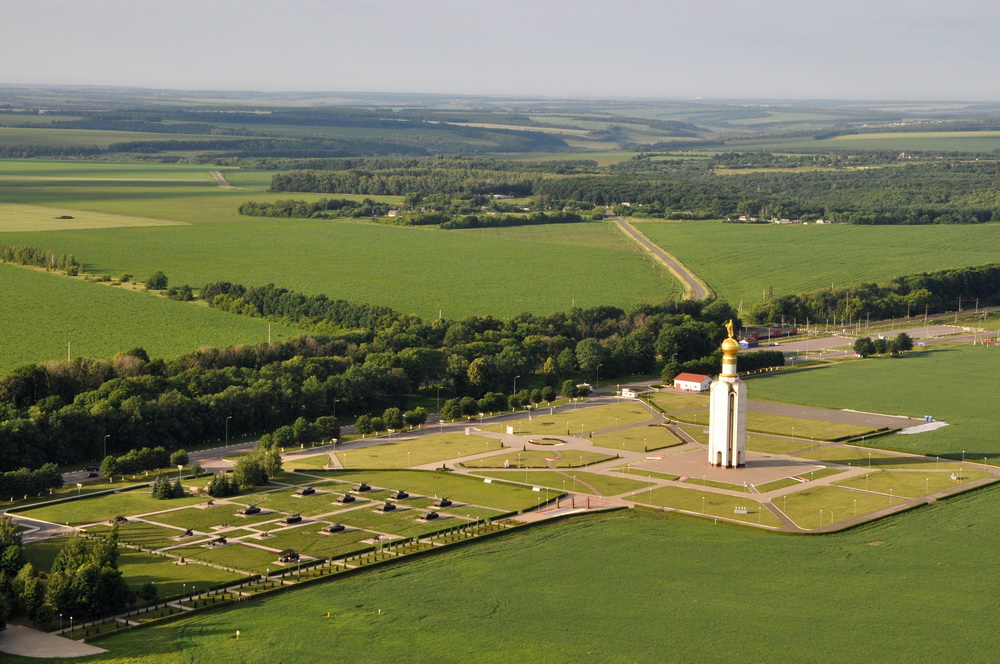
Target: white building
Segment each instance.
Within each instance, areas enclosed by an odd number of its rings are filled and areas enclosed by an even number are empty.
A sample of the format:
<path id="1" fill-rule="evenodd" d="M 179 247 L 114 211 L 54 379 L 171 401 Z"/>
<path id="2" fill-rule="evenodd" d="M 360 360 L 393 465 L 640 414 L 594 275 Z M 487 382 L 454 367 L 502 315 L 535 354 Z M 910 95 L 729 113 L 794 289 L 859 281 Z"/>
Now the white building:
<path id="1" fill-rule="evenodd" d="M 711 383 L 711 378 L 706 375 L 690 373 L 681 373 L 676 376 L 673 381 L 674 388 L 681 391 L 702 392 L 708 390 Z"/>
<path id="2" fill-rule="evenodd" d="M 638 398 L 640 392 L 639 388 L 631 387 L 621 387 L 619 393 L 621 397 L 628 398 Z"/>
<path id="3" fill-rule="evenodd" d="M 722 344 L 723 357 L 722 362 L 722 372 L 711 385 L 710 396 L 710 413 L 708 459 L 710 465 L 729 468 L 746 466 L 746 448 L 747 438 L 746 427 L 747 393 L 746 384 L 738 377 L 736 367 L 736 357 L 739 350 L 739 343 L 732 337 L 731 321 L 727 326 L 730 335 Z"/>

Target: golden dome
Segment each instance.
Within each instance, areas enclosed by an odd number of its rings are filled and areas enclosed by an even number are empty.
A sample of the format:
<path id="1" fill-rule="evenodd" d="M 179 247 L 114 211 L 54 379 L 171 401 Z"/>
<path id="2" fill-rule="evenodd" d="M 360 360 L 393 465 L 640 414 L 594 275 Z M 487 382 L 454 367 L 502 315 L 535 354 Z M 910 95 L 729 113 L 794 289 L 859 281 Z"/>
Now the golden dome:
<path id="1" fill-rule="evenodd" d="M 739 343 L 735 339 L 730 337 L 723 341 L 721 347 L 724 355 L 729 356 L 735 356 L 738 352 L 740 348 Z"/>

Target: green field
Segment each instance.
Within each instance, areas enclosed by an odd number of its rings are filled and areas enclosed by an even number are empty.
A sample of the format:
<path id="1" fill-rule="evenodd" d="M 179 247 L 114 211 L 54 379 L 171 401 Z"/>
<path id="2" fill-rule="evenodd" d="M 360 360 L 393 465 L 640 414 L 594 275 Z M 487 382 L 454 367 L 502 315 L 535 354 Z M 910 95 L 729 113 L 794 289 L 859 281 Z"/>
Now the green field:
<path id="1" fill-rule="evenodd" d="M 377 469 L 402 468 L 440 462 L 461 457 L 499 449 L 503 446 L 500 440 L 478 436 L 468 436 L 458 433 L 420 436 L 395 442 L 387 442 L 378 445 L 338 452 L 336 456 L 344 468 L 370 468 Z"/>
<path id="2" fill-rule="evenodd" d="M 603 222 L 456 231 L 442 231 L 343 221 L 299 220 L 243 220 L 238 224 L 204 224 L 156 228 L 123 228 L 51 233 L 8 233 L 3 238 L 8 243 L 43 247 L 59 253 L 72 253 L 85 262 L 88 272 L 115 274 L 128 271 L 142 278 L 158 269 L 164 271 L 173 283 L 197 286 L 222 279 L 254 286 L 273 283 L 302 292 L 390 306 L 404 312 L 436 317 L 440 309 L 448 318 L 487 313 L 499 317 L 529 311 L 540 313 L 610 303 L 621 306 L 670 299 L 674 282 L 644 260 L 637 251 Z M 144 205 L 122 206 L 114 213 L 159 218 Z M 173 211 L 176 202 L 167 197 L 161 209 Z M 182 209 L 170 215 L 177 220 L 190 220 Z M 248 197 L 228 202 L 233 208 Z M 204 195 L 210 197 L 218 193 L 209 188 Z M 59 207 L 79 207 L 67 201 Z"/>
<path id="3" fill-rule="evenodd" d="M 616 427 L 638 424 L 651 420 L 655 417 L 643 406 L 636 403 L 617 403 L 611 405 L 573 410 L 563 410 L 556 414 L 549 414 L 544 408 L 537 411 L 530 419 L 526 418 L 512 422 L 482 426 L 482 430 L 494 432 L 505 432 L 508 426 L 512 426 L 516 434 L 561 436 L 565 435 L 588 436 L 593 432 Z"/>
<path id="4" fill-rule="evenodd" d="M 562 491 L 570 491 L 605 496 L 620 495 L 630 491 L 635 492 L 650 486 L 649 482 L 582 471 L 529 471 L 525 473 L 507 471 L 505 472 L 490 472 L 474 473 L 477 475 L 516 482 L 526 482 L 536 486 L 545 487 Z"/>
<path id="5" fill-rule="evenodd" d="M 308 661 L 317 651 L 334 650 L 346 661 L 369 658 L 423 662 L 552 662 L 597 660 L 615 662 L 824 662 L 867 661 L 906 664 L 916 661 L 952 661 L 959 647 L 963 661 L 993 661 L 992 634 L 995 602 L 983 556 L 1000 546 L 1000 490 L 990 489 L 841 534 L 821 537 L 783 537 L 678 517 L 640 518 L 634 512 L 563 522 L 481 544 L 476 547 L 415 561 L 391 573 L 374 572 L 244 605 L 238 610 L 206 613 L 100 641 L 111 652 L 90 661 L 113 661 L 127 656 L 145 664 L 194 662 L 267 662 L 278 652 L 290 661 Z M 714 638 L 719 622 L 761 625 L 732 640 Z M 738 559 L 741 573 L 718 573 Z M 571 606 L 573 620 L 559 618 Z M 595 572 L 594 560 L 603 561 L 601 573 Z M 240 628 L 240 642 L 231 637 Z"/>
<path id="6" fill-rule="evenodd" d="M 620 448 L 628 451 L 637 452 L 651 451 L 682 444 L 674 435 L 662 426 L 652 425 L 632 428 L 612 433 L 595 435 L 593 439 L 594 446 L 610 449 L 616 449 Z"/>
<path id="7" fill-rule="evenodd" d="M 527 488 L 499 483 L 485 484 L 481 480 L 446 472 L 420 471 L 335 471 L 325 474 L 333 479 L 354 482 L 365 481 L 374 486 L 405 490 L 412 494 L 418 494 L 426 496 L 447 497 L 457 503 L 468 503 L 505 511 L 518 511 L 534 506 L 537 502 L 533 493 Z"/>
<path id="8" fill-rule="evenodd" d="M 1000 245 L 1000 224 L 913 226 L 797 225 L 750 225 L 713 222 L 640 222 L 635 224 L 649 238 L 679 259 L 707 282 L 718 295 L 735 306 L 742 300 L 745 308 L 760 298 L 764 290 L 773 288 L 776 295 L 831 286 L 850 286 L 865 282 L 881 283 L 898 276 L 924 271 L 983 264 L 995 261 Z M 719 255 L 726 255 L 728 260 L 718 260 Z"/>
<path id="9" fill-rule="evenodd" d="M 786 375 L 762 375 L 748 380 L 748 387 L 754 398 L 833 408 L 848 408 L 866 411 L 915 416 L 931 415 L 950 424 L 934 431 L 916 434 L 883 436 L 866 442 L 867 446 L 878 446 L 901 451 L 961 459 L 964 453 L 967 460 L 978 462 L 986 459 L 995 465 L 1000 459 L 1000 439 L 996 434 L 995 415 L 988 405 L 993 389 L 993 378 L 1000 370 L 1000 356 L 995 349 L 970 345 L 911 354 L 896 358 L 872 359 L 833 366 L 817 370 L 793 372 Z M 866 455 L 858 450 L 858 459 L 867 459 Z"/>
<path id="10" fill-rule="evenodd" d="M 466 461 L 463 465 L 467 468 L 473 469 L 488 468 L 545 468 L 550 466 L 556 468 L 571 468 L 594 464 L 614 458 L 610 455 L 588 450 L 567 450 L 561 453 L 556 445 L 549 450 L 523 450 L 511 449 L 506 452 L 488 457 Z"/>
<path id="11" fill-rule="evenodd" d="M 18 513 L 26 517 L 58 524 L 81 525 L 107 521 L 117 516 L 136 515 L 203 502 L 203 499 L 194 497 L 175 498 L 168 501 L 153 498 L 146 489 L 141 488 L 133 491 L 117 494 L 110 494 L 24 510 Z"/>
<path id="12" fill-rule="evenodd" d="M 220 347 L 243 343 L 259 343 L 267 340 L 268 323 L 262 320 L 230 314 L 198 306 L 33 270 L 0 264 L 0 279 L 4 287 L 4 297 L 0 299 L 0 319 L 4 320 L 4 332 L 0 337 L 0 373 L 24 364 L 66 357 L 67 343 L 72 343 L 72 356 L 108 357 L 138 346 L 145 348 L 151 357 L 173 357 L 205 345 Z M 304 330 L 272 324 L 272 338 L 279 339 L 303 334 Z"/>
<path id="13" fill-rule="evenodd" d="M 989 152 L 1000 148 L 1000 131 L 941 131 L 923 132 L 895 132 L 848 134 L 822 139 L 787 139 L 750 141 L 732 146 L 758 150 L 806 149 L 812 151 L 849 150 L 882 150 L 905 151 L 950 152 Z"/>

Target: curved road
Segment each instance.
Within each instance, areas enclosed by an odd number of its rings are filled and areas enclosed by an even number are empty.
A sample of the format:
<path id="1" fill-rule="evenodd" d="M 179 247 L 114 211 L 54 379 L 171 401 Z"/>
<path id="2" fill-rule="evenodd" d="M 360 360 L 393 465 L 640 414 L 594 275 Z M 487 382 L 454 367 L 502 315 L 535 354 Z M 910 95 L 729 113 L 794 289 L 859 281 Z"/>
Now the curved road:
<path id="1" fill-rule="evenodd" d="M 639 244 L 645 251 L 653 256 L 657 261 L 666 266 L 677 279 L 683 284 L 686 297 L 694 299 L 703 299 L 712 295 L 711 291 L 685 266 L 679 261 L 651 242 L 629 223 L 618 216 L 613 214 L 609 217 L 614 221 L 622 232 Z"/>

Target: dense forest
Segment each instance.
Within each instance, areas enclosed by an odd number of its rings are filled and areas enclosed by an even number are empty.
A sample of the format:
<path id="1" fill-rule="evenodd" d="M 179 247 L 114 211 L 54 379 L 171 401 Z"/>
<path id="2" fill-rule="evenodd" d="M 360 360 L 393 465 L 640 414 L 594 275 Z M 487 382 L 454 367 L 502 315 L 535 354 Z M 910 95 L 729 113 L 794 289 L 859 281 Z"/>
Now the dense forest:
<path id="1" fill-rule="evenodd" d="M 897 156 L 874 152 L 862 157 L 846 154 L 786 156 L 733 153 L 706 159 L 656 160 L 651 152 L 604 169 L 581 162 L 568 169 L 545 171 L 516 162 L 472 160 L 453 157 L 413 161 L 386 159 L 346 164 L 341 168 L 303 168 L 277 173 L 272 180 L 272 190 L 373 195 L 486 194 L 536 197 L 541 206 L 555 206 L 564 201 L 577 201 L 594 206 L 617 206 L 628 201 L 631 207 L 615 208 L 625 215 L 685 218 L 733 218 L 746 215 L 765 220 L 773 217 L 861 224 L 981 223 L 1000 220 L 1000 166 L 997 161 L 960 159 L 899 161 Z M 821 165 L 825 170 L 780 170 L 789 167 Z M 737 175 L 718 174 L 717 168 L 747 171 Z"/>

